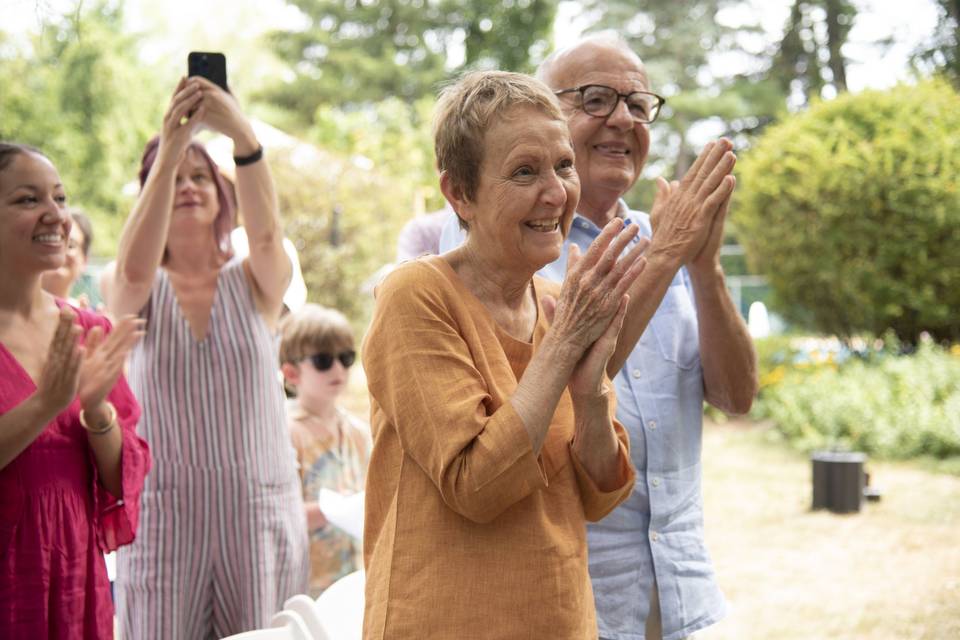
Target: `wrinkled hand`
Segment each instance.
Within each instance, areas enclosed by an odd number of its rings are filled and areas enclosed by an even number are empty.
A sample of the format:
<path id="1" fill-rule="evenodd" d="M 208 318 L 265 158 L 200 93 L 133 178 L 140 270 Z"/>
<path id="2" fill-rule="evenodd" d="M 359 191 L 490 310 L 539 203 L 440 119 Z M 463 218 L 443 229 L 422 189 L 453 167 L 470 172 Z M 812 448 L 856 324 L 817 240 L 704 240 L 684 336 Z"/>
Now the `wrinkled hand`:
<path id="1" fill-rule="evenodd" d="M 725 223 L 736 182 L 735 176 L 731 176 L 727 179 L 734 181 L 730 192 L 721 204 L 719 209 L 714 217 L 710 231 L 706 241 L 698 254 L 693 257 L 689 264 L 690 268 L 695 271 L 712 269 L 719 264 L 721 247 L 723 243 Z"/>
<path id="2" fill-rule="evenodd" d="M 732 143 L 725 138 L 714 142 L 708 143 L 681 181 L 670 184 L 662 178 L 657 179 L 657 194 L 651 213 L 651 224 L 653 232 L 651 255 L 664 255 L 680 264 L 687 264 L 702 254 L 709 240 L 713 240 L 715 229 L 714 223 L 723 203 L 728 199 L 735 185 L 735 178 L 731 175 L 736 159 L 732 151 Z M 722 223 L 718 233 L 722 242 Z"/>
<path id="3" fill-rule="evenodd" d="M 622 253 L 639 231 L 635 224 L 623 230 L 623 221 L 617 218 L 607 224 L 582 257 L 576 244 L 570 244 L 567 270 L 555 310 L 552 329 L 564 343 L 578 347 L 582 351 L 587 351 L 608 328 L 621 306 L 626 292 L 645 267 L 646 261 L 643 255 L 646 248 L 646 242 L 639 242 L 621 257 Z"/>
<path id="4" fill-rule="evenodd" d="M 604 380 L 608 361 L 612 356 L 616 347 L 619 333 L 624 321 L 629 300 L 629 295 L 624 295 L 621 300 L 621 305 L 603 333 L 586 351 L 577 363 L 572 372 L 567 386 L 575 402 L 577 398 L 595 398 L 604 393 Z M 551 296 L 546 296 L 541 300 L 548 322 L 552 323 L 555 312 L 556 301 Z"/>
<path id="5" fill-rule="evenodd" d="M 59 321 L 48 351 L 46 360 L 37 384 L 37 394 L 43 406 L 48 408 L 55 415 L 60 413 L 71 403 L 77 392 L 79 371 L 82 360 L 82 352 L 77 343 L 83 329 L 74 323 L 76 315 L 69 307 L 63 307 L 60 312 Z"/>
<path id="6" fill-rule="evenodd" d="M 167 110 L 164 116 L 160 136 L 160 143 L 158 154 L 167 158 L 176 165 L 180 163 L 193 137 L 199 128 L 204 115 L 204 107 L 202 100 L 201 85 L 193 78 L 181 77 L 174 92 Z"/>
<path id="7" fill-rule="evenodd" d="M 108 336 L 104 337 L 103 327 L 96 326 L 88 332 L 82 349 L 83 359 L 80 368 L 77 392 L 84 411 L 92 411 L 99 407 L 115 384 L 122 370 L 127 355 L 132 347 L 144 334 L 144 320 L 128 314 L 120 319 Z"/>

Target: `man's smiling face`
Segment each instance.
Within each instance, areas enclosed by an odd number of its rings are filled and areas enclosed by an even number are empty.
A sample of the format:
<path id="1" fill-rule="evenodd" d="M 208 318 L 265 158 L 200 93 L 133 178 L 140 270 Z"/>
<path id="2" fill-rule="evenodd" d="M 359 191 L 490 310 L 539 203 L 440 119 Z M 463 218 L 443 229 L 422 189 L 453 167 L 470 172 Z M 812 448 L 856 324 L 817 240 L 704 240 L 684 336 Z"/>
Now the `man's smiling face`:
<path id="1" fill-rule="evenodd" d="M 631 188 L 640 175 L 648 154 L 650 140 L 648 126 L 634 121 L 623 101 L 619 101 L 614 111 L 605 118 L 589 115 L 579 106 L 580 96 L 576 93 L 561 95 L 561 102 L 567 115 L 576 155 L 576 167 L 581 183 L 581 202 L 587 205 L 594 200 L 607 200 L 614 191 L 618 198 Z M 644 67 L 636 56 L 608 45 L 588 43 L 562 56 L 551 71 L 549 82 L 554 90 L 568 89 L 590 84 L 606 85 L 623 94 L 638 91 L 649 91 L 649 84 Z"/>

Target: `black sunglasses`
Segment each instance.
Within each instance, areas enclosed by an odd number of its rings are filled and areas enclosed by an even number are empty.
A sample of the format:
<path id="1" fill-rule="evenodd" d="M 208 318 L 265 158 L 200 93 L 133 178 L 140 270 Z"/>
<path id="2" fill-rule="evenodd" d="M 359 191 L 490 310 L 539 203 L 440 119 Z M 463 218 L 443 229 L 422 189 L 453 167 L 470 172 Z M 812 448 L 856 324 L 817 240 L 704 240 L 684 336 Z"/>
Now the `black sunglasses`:
<path id="1" fill-rule="evenodd" d="M 329 353 L 317 353 L 308 357 L 315 369 L 319 371 L 327 371 L 332 367 L 335 359 L 339 360 L 344 368 L 349 368 L 355 362 L 356 352 L 352 350 L 347 350 L 334 355 Z"/>

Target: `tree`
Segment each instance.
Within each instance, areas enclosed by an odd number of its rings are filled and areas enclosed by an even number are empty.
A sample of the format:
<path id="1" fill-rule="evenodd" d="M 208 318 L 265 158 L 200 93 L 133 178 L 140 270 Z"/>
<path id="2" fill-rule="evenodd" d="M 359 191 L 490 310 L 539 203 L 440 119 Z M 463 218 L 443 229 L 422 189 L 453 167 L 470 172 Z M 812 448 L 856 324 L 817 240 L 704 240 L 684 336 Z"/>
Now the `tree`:
<path id="1" fill-rule="evenodd" d="M 762 65 L 756 54 L 748 51 L 740 41 L 742 34 L 756 34 L 760 28 L 755 24 L 735 28 L 726 25 L 717 17 L 721 10 L 740 4 L 738 0 L 698 0 L 691 2 L 658 2 L 651 0 L 585 0 L 586 13 L 597 17 L 588 31 L 611 29 L 624 36 L 645 63 L 652 90 L 667 96 L 667 103 L 660 118 L 651 128 L 655 148 L 663 149 L 649 163 L 650 173 L 673 177 L 682 177 L 697 155 L 697 142 L 688 134 L 700 124 L 711 123 L 711 128 L 721 133 L 742 138 L 753 133 L 772 120 L 783 110 L 784 96 L 776 84 L 763 77 L 746 77 L 733 74 L 719 75 L 711 63 L 711 56 L 735 53 L 748 59 L 759 69 Z M 641 208 L 649 205 L 652 198 L 651 184 L 641 181 L 626 197 L 628 203 Z"/>
<path id="2" fill-rule="evenodd" d="M 785 95 L 800 98 L 798 106 L 808 103 L 811 98 L 823 95 L 824 89 L 830 86 L 833 96 L 846 91 L 846 60 L 842 52 L 857 12 L 856 7 L 847 0 L 794 0 L 783 36 L 773 58 L 768 75 L 778 81 Z"/>
<path id="3" fill-rule="evenodd" d="M 289 0 L 302 14 L 305 25 L 302 30 L 271 33 L 269 39 L 276 53 L 289 64 L 294 76 L 290 82 L 280 83 L 261 95 L 296 114 L 302 124 L 310 124 L 318 105 L 358 105 L 395 97 L 411 102 L 424 96 L 435 94 L 439 83 L 462 69 L 480 66 L 525 71 L 545 52 L 558 0 L 336 0 Z M 449 69 L 446 62 L 462 48 L 463 63 Z"/>
<path id="4" fill-rule="evenodd" d="M 369 319 L 373 298 L 369 289 L 376 273 L 394 257 L 396 237 L 402 224 L 409 216 L 408 200 L 401 196 L 404 184 L 369 168 L 366 162 L 324 151 L 306 162 L 295 152 L 276 151 L 268 154 L 276 185 L 285 233 L 296 244 L 310 300 L 339 310 L 349 317 L 359 335 Z"/>
<path id="5" fill-rule="evenodd" d="M 164 93 L 144 72 L 137 58 L 134 37 L 123 34 L 121 8 L 102 3 L 47 23 L 41 35 L 33 38 L 27 50 L 0 45 L 0 138 L 33 144 L 44 151 L 58 167 L 71 203 L 85 208 L 97 224 L 97 250 L 111 252 L 131 200 L 123 194 L 123 186 L 135 178 L 143 143 L 157 128 L 165 101 Z"/>
<path id="6" fill-rule="evenodd" d="M 937 0 L 939 15 L 937 27 L 928 42 L 918 49 L 914 56 L 915 63 L 926 68 L 941 71 L 956 87 L 960 87 L 960 0 Z"/>
<path id="7" fill-rule="evenodd" d="M 960 96 L 944 81 L 928 81 L 916 86 L 902 85 L 888 91 L 866 91 L 857 95 L 846 94 L 828 102 L 814 101 L 809 110 L 768 129 L 739 164 L 741 180 L 733 221 L 752 267 L 768 275 L 777 309 L 788 318 L 812 329 L 847 337 L 864 330 L 878 335 L 891 328 L 902 341 L 913 343 L 924 330 L 938 339 L 960 339 L 960 251 L 960 194 L 954 181 L 960 170 Z"/>

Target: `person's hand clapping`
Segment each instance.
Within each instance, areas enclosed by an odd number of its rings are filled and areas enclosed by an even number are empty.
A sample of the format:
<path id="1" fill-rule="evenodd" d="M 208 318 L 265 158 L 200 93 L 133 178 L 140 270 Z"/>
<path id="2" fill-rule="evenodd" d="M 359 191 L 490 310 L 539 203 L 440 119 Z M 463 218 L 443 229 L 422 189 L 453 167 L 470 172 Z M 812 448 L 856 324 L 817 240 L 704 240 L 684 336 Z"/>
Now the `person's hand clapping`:
<path id="1" fill-rule="evenodd" d="M 619 332 L 625 318 L 627 306 L 629 302 L 629 296 L 624 295 L 621 300 L 621 305 L 605 330 L 586 351 L 576 365 L 571 375 L 567 386 L 575 403 L 578 398 L 595 398 L 604 394 L 603 381 L 607 365 L 616 347 Z M 542 301 L 549 322 L 553 321 L 555 310 L 555 301 L 549 296 Z"/>
<path id="2" fill-rule="evenodd" d="M 76 315 L 69 307 L 63 307 L 60 312 L 58 324 L 50 344 L 46 360 L 37 383 L 37 397 L 49 413 L 53 415 L 58 414 L 70 404 L 76 395 L 79 371 L 82 360 L 82 354 L 78 342 L 83 329 L 74 323 Z"/>
<path id="3" fill-rule="evenodd" d="M 663 178 L 657 179 L 657 194 L 651 213 L 651 222 L 653 233 L 650 255 L 663 255 L 680 265 L 689 264 L 702 253 L 709 240 L 714 245 L 718 237 L 722 240 L 722 221 L 716 225 L 723 204 L 727 202 L 735 186 L 735 178 L 731 175 L 736 159 L 732 151 L 732 143 L 725 138 L 708 143 L 681 181 L 669 183 Z"/>
<path id="4" fill-rule="evenodd" d="M 625 255 L 620 256 L 639 231 L 634 224 L 624 230 L 622 220 L 614 219 L 604 227 L 601 233 L 581 258 L 577 245 L 570 245 L 566 275 L 558 301 L 548 297 L 542 301 L 553 331 L 564 343 L 579 348 L 581 355 L 570 381 L 571 394 L 596 394 L 601 388 L 604 368 L 613 351 L 626 308 L 626 292 L 645 267 L 646 261 L 643 255 L 647 245 L 646 241 L 637 242 Z"/>
<path id="5" fill-rule="evenodd" d="M 91 412 L 98 408 L 115 384 L 122 370 L 127 355 L 133 346 L 144 334 L 144 320 L 131 315 L 121 317 L 110 333 L 105 336 L 102 327 L 95 327 L 87 333 L 82 351 L 83 356 L 79 371 L 77 393 L 84 411 Z"/>
<path id="6" fill-rule="evenodd" d="M 719 264 L 720 252 L 723 242 L 725 223 L 733 193 L 733 187 L 730 192 L 722 202 L 718 211 L 715 216 L 707 239 L 700 251 L 695 255 L 689 263 L 689 268 L 695 271 L 700 271 L 712 269 Z M 736 183 L 734 176 L 730 176 L 728 180 L 733 180 L 734 188 Z"/>

